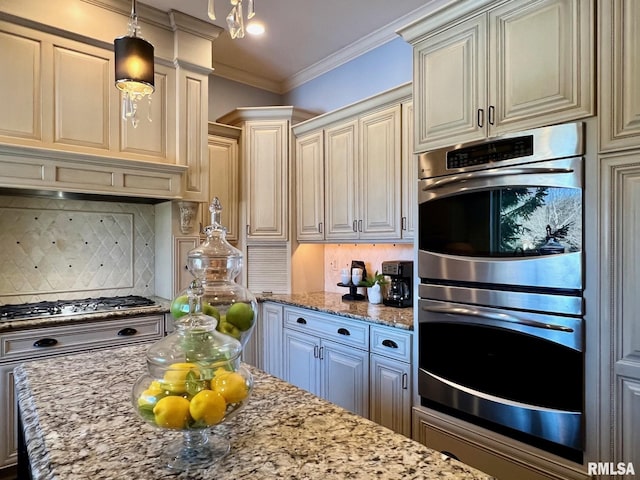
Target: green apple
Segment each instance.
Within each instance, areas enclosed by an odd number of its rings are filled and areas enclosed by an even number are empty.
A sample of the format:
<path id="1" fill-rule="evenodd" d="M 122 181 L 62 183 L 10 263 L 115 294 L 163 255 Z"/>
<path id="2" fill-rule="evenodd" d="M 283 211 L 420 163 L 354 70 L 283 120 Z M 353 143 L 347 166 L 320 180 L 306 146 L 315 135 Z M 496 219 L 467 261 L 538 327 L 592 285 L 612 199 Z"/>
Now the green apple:
<path id="1" fill-rule="evenodd" d="M 241 331 L 246 331 L 250 329 L 254 321 L 254 312 L 250 304 L 238 302 L 232 305 L 228 310 L 226 316 L 226 321 L 236 327 Z"/>
<path id="2" fill-rule="evenodd" d="M 215 318 L 219 321 L 220 321 L 220 314 L 217 308 L 211 305 L 207 302 L 204 302 L 203 309 L 203 313 L 206 315 L 211 316 Z"/>
<path id="3" fill-rule="evenodd" d="M 233 325 L 221 318 L 217 326 L 217 330 L 225 334 L 229 335 L 238 340 L 240 340 L 242 335 L 239 329 Z"/>
<path id="4" fill-rule="evenodd" d="M 170 311 L 174 318 L 179 318 L 189 313 L 189 300 L 187 295 L 182 295 L 175 298 L 172 302 L 170 307 Z"/>

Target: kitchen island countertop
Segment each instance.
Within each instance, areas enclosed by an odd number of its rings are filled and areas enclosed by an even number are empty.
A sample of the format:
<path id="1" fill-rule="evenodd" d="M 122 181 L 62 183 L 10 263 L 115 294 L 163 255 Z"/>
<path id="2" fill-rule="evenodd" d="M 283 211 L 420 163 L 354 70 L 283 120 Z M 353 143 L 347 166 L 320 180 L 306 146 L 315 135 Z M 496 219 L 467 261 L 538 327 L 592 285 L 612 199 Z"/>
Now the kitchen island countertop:
<path id="1" fill-rule="evenodd" d="M 355 319 L 409 330 L 413 330 L 413 308 L 399 308 L 370 303 L 366 300 L 360 301 L 350 301 L 342 299 L 342 294 L 330 292 L 312 292 L 310 293 L 278 294 L 268 295 L 262 294 L 258 296 L 259 301 L 271 301 L 288 305 L 305 308 Z"/>
<path id="2" fill-rule="evenodd" d="M 79 480 L 122 479 L 150 480 L 163 479 L 323 479 L 491 479 L 487 475 L 415 442 L 256 369 L 252 369 L 255 382 L 253 393 L 244 409 L 216 429 L 231 441 L 231 453 L 211 467 L 177 475 L 164 468 L 160 454 L 169 441 L 179 437 L 179 432 L 163 431 L 144 423 L 134 411 L 131 401 L 132 384 L 146 369 L 145 354 L 148 344 L 48 359 L 21 365 L 15 369 L 16 388 L 33 475 L 37 479 Z"/>

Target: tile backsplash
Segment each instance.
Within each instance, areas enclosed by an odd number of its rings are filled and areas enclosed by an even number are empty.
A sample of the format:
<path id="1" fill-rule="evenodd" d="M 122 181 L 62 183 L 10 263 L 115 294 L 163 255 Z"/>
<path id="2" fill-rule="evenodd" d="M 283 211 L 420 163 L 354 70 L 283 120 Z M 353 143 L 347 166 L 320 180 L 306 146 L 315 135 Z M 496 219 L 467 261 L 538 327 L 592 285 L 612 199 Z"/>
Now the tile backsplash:
<path id="1" fill-rule="evenodd" d="M 41 197 L 0 195 L 0 303 L 21 303 L 49 300 L 136 294 L 146 296 L 154 295 L 154 239 L 155 217 L 153 205 L 145 204 L 45 198 Z"/>
<path id="2" fill-rule="evenodd" d="M 330 244 L 325 246 L 324 252 L 325 262 L 325 273 L 324 277 L 325 281 L 324 289 L 328 292 L 347 293 L 347 289 L 336 284 L 340 282 L 340 269 L 347 267 L 351 267 L 351 260 L 360 260 L 365 262 L 365 266 L 368 274 L 373 275 L 376 270 L 381 271 L 381 265 L 383 261 L 394 260 L 414 260 L 414 254 L 413 245 L 409 244 Z"/>

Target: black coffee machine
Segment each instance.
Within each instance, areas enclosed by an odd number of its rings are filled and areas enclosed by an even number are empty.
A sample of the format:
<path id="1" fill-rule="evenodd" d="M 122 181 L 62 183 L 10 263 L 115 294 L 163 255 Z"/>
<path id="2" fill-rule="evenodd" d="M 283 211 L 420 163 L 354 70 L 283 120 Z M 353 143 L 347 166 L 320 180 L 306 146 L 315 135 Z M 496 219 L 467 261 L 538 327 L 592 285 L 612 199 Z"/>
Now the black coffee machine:
<path id="1" fill-rule="evenodd" d="M 401 308 L 413 306 L 413 261 L 398 260 L 396 261 L 382 261 L 382 274 L 390 277 L 391 281 L 386 290 L 383 300 L 384 305 Z"/>

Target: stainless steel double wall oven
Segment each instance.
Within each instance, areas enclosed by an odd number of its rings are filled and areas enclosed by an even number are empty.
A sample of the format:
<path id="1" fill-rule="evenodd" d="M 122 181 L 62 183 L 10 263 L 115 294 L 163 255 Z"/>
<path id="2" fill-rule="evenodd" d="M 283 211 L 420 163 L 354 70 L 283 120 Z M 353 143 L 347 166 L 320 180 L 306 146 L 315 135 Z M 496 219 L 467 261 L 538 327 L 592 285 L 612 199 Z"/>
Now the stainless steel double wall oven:
<path id="1" fill-rule="evenodd" d="M 583 201 L 584 124 L 574 123 L 537 129 L 421 154 L 419 164 L 419 228 L 418 243 L 419 394 L 423 405 L 480 425 L 576 461 L 582 462 L 584 422 Z"/>

